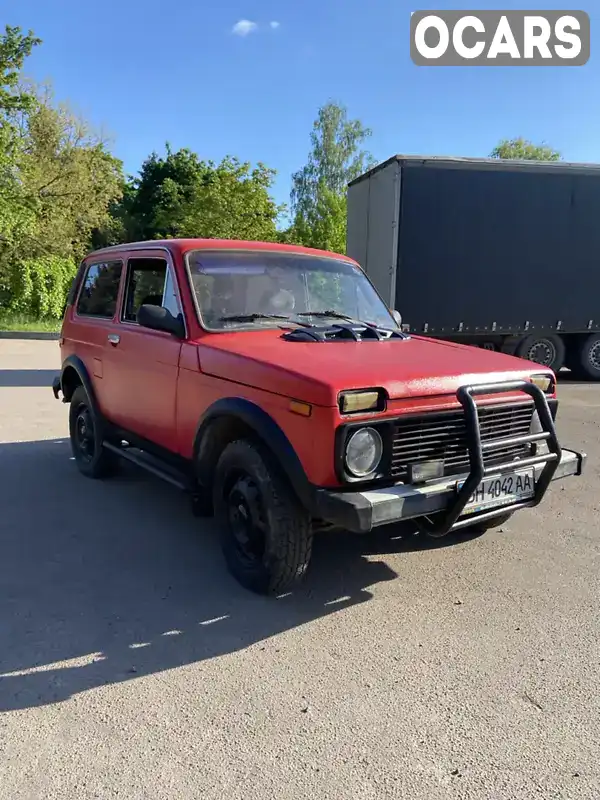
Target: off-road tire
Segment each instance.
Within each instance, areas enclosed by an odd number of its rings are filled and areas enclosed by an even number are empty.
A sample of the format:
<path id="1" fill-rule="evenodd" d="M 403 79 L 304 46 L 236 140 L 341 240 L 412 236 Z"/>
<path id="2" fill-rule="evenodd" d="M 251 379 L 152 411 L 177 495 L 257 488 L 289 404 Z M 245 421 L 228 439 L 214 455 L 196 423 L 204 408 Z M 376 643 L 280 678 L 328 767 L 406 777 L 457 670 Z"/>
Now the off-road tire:
<path id="1" fill-rule="evenodd" d="M 213 505 L 216 519 L 220 527 L 222 551 L 229 570 L 241 585 L 252 592 L 269 595 L 279 594 L 300 582 L 305 576 L 311 557 L 313 533 L 309 514 L 302 506 L 284 477 L 280 475 L 269 454 L 264 448 L 248 440 L 238 440 L 227 445 L 220 456 L 215 472 L 213 486 Z M 232 516 L 238 515 L 250 493 L 252 508 L 248 507 L 259 522 L 259 527 L 251 526 L 264 547 L 264 551 L 250 557 L 243 552 Z M 242 503 L 236 507 L 237 498 L 242 498 Z M 241 523 L 248 523 L 247 515 Z"/>
<path id="2" fill-rule="evenodd" d="M 118 457 L 103 447 L 102 432 L 102 422 L 95 413 L 84 386 L 79 386 L 74 391 L 70 401 L 69 420 L 69 427 L 72 453 L 76 464 L 79 470 L 84 476 L 95 479 L 108 477 L 115 473 L 118 467 Z M 81 426 L 84 416 L 89 430 L 90 447 L 89 452 L 85 452 L 82 448 Z"/>

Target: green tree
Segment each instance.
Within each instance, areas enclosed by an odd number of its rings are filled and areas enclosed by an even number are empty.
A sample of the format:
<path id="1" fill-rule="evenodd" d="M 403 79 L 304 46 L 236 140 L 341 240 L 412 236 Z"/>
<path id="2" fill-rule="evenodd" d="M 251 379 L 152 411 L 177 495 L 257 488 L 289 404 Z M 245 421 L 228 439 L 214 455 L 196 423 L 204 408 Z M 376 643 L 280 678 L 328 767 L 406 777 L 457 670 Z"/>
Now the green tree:
<path id="1" fill-rule="evenodd" d="M 122 234 L 128 239 L 147 239 L 183 237 L 230 238 L 253 240 L 278 240 L 277 221 L 285 207 L 276 205 L 270 194 L 275 172 L 260 163 L 254 167 L 229 156 L 218 164 L 201 160 L 197 154 L 186 148 L 173 152 L 167 144 L 165 158 L 151 153 L 142 166 L 139 178 L 129 184 L 115 216 L 121 220 Z"/>
<path id="2" fill-rule="evenodd" d="M 35 36 L 31 30 L 25 35 L 19 27 L 13 27 L 6 25 L 4 34 L 0 38 L 0 111 L 4 114 L 26 110 L 32 102 L 31 94 L 23 89 L 20 83 L 21 71 L 26 58 L 30 55 L 34 47 L 41 44 L 41 40 Z"/>
<path id="3" fill-rule="evenodd" d="M 24 61 L 38 41 L 31 33 L 25 35 L 17 28 L 8 28 L 0 40 L 0 302 L 2 306 L 42 316 L 59 316 L 77 262 L 89 247 L 92 230 L 107 223 L 110 204 L 115 202 L 121 194 L 122 172 L 120 163 L 111 155 L 102 141 L 64 105 L 56 105 L 50 91 L 24 82 L 21 73 Z"/>
<path id="4" fill-rule="evenodd" d="M 311 147 L 307 164 L 292 176 L 291 206 L 293 215 L 292 238 L 303 245 L 344 252 L 346 236 L 346 198 L 347 184 L 374 164 L 374 159 L 362 146 L 372 133 L 358 120 L 349 120 L 345 106 L 330 101 L 319 110 L 310 135 Z"/>
<path id="5" fill-rule="evenodd" d="M 346 236 L 346 222 L 347 206 L 345 193 L 337 193 L 326 187 L 321 187 L 316 197 L 315 203 L 308 215 L 297 215 L 292 231 L 292 236 L 295 240 L 308 246 L 341 253 L 345 252 Z"/>
<path id="6" fill-rule="evenodd" d="M 0 249 L 5 245 L 14 241 L 21 233 L 31 228 L 34 222 L 33 214 L 24 201 L 17 166 L 23 152 L 23 143 L 18 124 L 17 116 L 27 111 L 35 103 L 32 93 L 20 86 L 20 75 L 25 60 L 40 42 L 30 30 L 26 35 L 17 27 L 11 27 L 7 25 L 4 34 L 0 36 Z"/>
<path id="7" fill-rule="evenodd" d="M 110 205 L 121 197 L 123 180 L 121 162 L 110 154 L 104 142 L 64 104 L 55 104 L 50 91 L 37 92 L 35 105 L 23 117 L 21 124 L 25 141 L 25 153 L 20 162 L 19 173 L 28 206 L 34 209 L 38 223 L 36 231 L 27 238 L 26 247 L 28 253 L 32 256 L 54 254 L 79 260 L 89 248 L 92 231 L 108 222 Z"/>
<path id="8" fill-rule="evenodd" d="M 499 142 L 490 154 L 490 157 L 499 159 L 518 160 L 557 161 L 561 160 L 561 156 L 560 152 L 547 145 L 543 144 L 537 145 L 521 137 L 510 139 L 504 139 Z"/>

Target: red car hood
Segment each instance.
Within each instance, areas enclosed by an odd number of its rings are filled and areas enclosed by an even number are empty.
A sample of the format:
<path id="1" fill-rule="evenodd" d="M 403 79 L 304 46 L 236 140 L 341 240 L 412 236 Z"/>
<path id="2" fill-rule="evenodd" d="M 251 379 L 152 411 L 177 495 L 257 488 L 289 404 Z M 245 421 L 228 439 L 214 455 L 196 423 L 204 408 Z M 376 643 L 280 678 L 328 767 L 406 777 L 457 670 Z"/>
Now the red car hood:
<path id="1" fill-rule="evenodd" d="M 478 348 L 415 336 L 405 340 L 353 342 L 290 342 L 281 338 L 281 331 L 265 331 L 226 333 L 213 335 L 197 342 L 200 368 L 205 373 L 237 383 L 262 389 L 322 406 L 336 406 L 339 391 L 383 386 L 391 398 L 454 395 L 460 385 L 517 379 L 548 371 L 538 365 L 515 357 Z"/>

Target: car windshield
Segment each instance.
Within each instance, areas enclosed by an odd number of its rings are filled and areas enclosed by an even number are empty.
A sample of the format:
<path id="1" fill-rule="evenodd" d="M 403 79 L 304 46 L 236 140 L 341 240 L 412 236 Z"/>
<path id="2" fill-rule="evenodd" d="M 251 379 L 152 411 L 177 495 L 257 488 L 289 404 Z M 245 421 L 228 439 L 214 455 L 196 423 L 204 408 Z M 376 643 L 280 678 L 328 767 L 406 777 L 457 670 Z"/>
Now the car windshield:
<path id="1" fill-rule="evenodd" d="M 321 325 L 340 320 L 359 321 L 391 329 L 397 329 L 397 324 L 379 296 L 360 268 L 351 263 L 335 257 L 317 256 L 291 252 L 256 251 L 197 250 L 187 253 L 188 268 L 201 322 L 207 329 L 218 330 L 245 327 L 276 327 L 289 323 Z"/>

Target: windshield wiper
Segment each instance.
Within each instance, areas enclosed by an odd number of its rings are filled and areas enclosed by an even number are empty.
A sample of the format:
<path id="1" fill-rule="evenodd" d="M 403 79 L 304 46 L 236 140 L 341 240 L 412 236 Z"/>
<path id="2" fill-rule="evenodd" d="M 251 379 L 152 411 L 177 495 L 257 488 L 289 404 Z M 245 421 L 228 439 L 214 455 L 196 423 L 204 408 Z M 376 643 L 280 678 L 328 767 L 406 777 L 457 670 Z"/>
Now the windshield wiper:
<path id="1" fill-rule="evenodd" d="M 328 310 L 324 311 L 310 311 L 297 313 L 296 316 L 310 316 L 328 318 L 341 319 L 355 324 L 364 325 L 368 327 L 377 327 L 374 323 L 370 323 L 333 310 Z"/>
<path id="2" fill-rule="evenodd" d="M 298 312 L 295 316 L 304 316 L 327 317 L 336 318 L 348 320 L 353 322 L 353 318 L 345 314 L 343 314 L 334 310 L 327 310 L 325 311 L 314 311 Z"/>
<path id="3" fill-rule="evenodd" d="M 223 316 L 219 318 L 219 322 L 251 322 L 261 320 L 281 320 L 304 327 L 304 326 L 309 327 L 307 323 L 293 320 L 290 316 L 274 314 L 268 314 L 257 312 L 252 313 Z"/>

